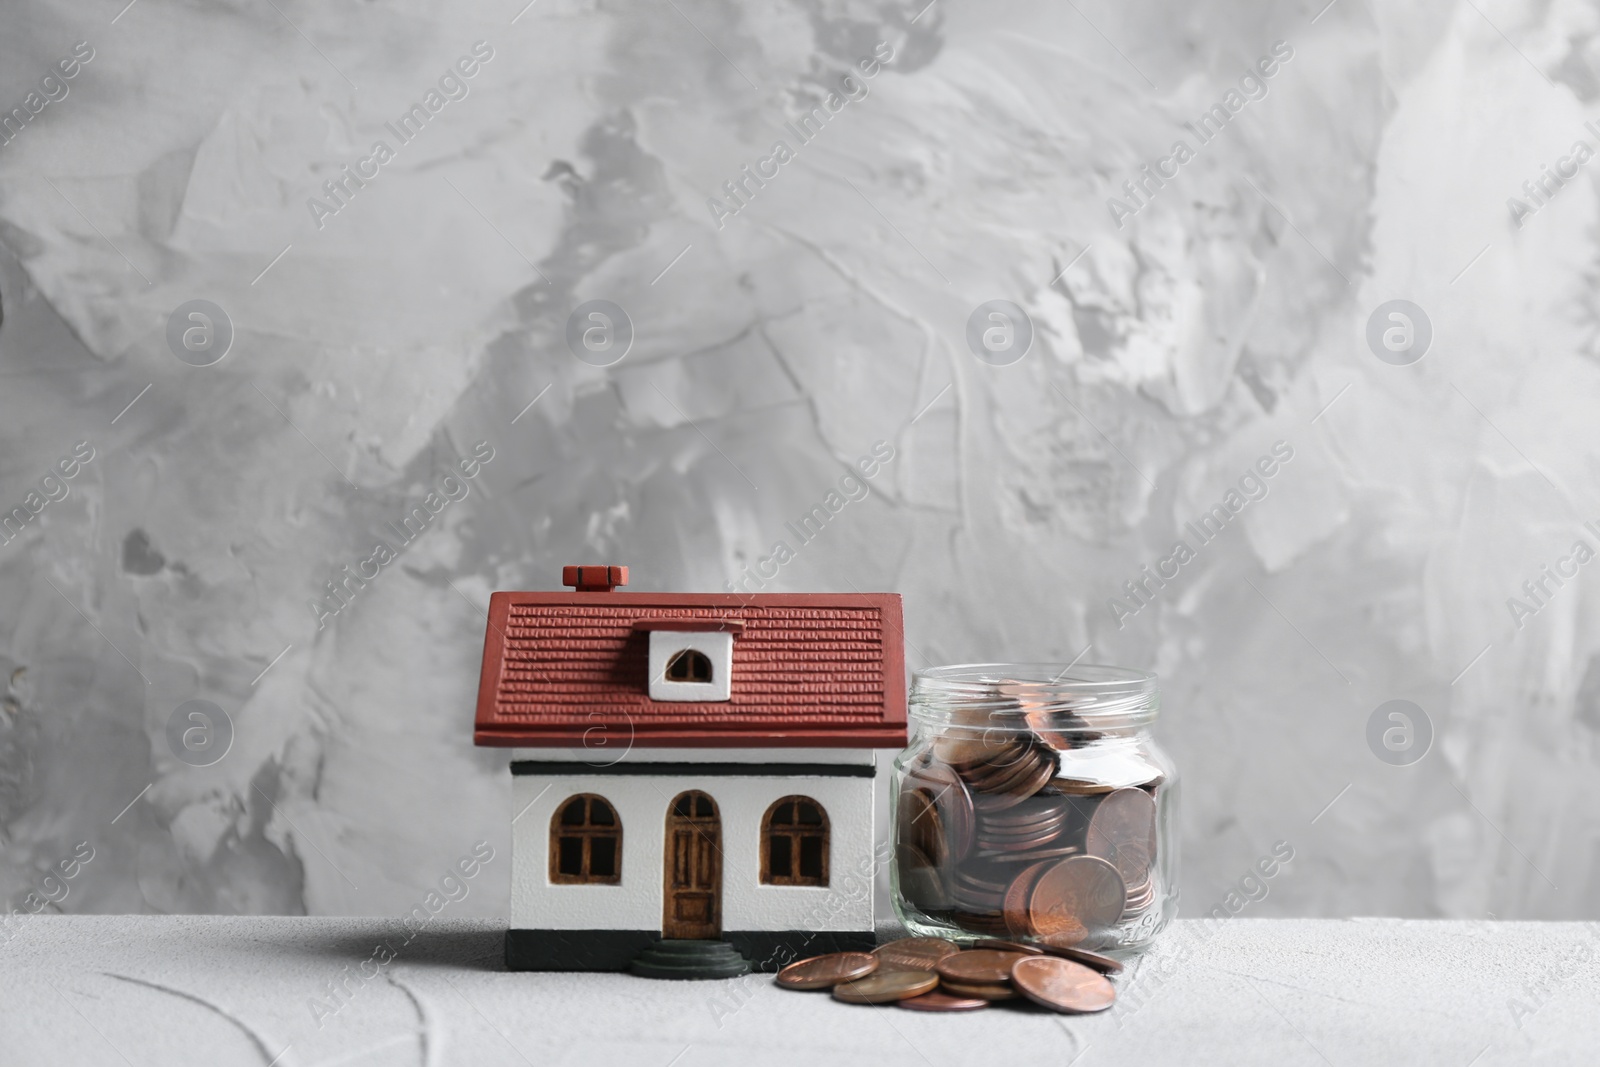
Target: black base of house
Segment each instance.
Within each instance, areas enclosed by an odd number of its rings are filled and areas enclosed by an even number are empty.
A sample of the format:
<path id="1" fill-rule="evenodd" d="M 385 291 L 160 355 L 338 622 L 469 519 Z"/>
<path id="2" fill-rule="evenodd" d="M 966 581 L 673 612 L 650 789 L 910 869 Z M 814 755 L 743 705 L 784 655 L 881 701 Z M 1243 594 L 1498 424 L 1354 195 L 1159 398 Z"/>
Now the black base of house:
<path id="1" fill-rule="evenodd" d="M 560 930 L 508 929 L 506 936 L 506 963 L 509 970 L 538 971 L 626 971 L 639 952 L 661 939 L 657 931 L 611 930 Z M 772 972 L 795 960 L 837 951 L 869 951 L 877 944 L 872 931 L 729 931 L 721 936 L 751 963 L 752 970 Z"/>

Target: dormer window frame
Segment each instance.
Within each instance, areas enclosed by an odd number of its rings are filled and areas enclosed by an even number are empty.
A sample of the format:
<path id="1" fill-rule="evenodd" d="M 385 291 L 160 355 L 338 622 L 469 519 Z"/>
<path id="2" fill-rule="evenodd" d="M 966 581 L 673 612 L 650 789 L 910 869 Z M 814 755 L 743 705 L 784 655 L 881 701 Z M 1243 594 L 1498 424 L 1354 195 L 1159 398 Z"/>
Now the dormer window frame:
<path id="1" fill-rule="evenodd" d="M 718 702 L 731 700 L 732 690 L 732 646 L 735 634 L 729 627 L 717 628 L 713 622 L 703 630 L 652 628 L 649 632 L 649 695 L 654 700 L 665 702 Z M 687 653 L 702 656 L 709 667 L 709 680 L 675 680 L 669 676 L 669 668 L 676 658 L 682 657 Z"/>

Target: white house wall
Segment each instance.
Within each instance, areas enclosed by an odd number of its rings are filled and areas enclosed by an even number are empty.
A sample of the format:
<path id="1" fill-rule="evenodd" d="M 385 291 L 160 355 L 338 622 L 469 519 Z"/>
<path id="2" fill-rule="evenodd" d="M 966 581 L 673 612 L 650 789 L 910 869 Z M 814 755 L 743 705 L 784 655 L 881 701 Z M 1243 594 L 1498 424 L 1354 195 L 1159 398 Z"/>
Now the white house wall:
<path id="1" fill-rule="evenodd" d="M 580 747 L 564 747 L 514 748 L 509 751 L 512 762 L 581 762 L 601 766 L 624 762 L 633 763 L 662 762 L 784 764 L 807 763 L 862 765 L 887 764 L 898 749 L 879 750 L 855 747 L 807 748 L 691 748 L 627 746 L 624 729 L 620 748 Z"/>
<path id="2" fill-rule="evenodd" d="M 681 792 L 695 788 L 714 798 L 722 821 L 722 930 L 727 931 L 871 931 L 873 927 L 874 838 L 873 805 L 875 779 L 863 777 L 765 777 L 518 774 L 514 777 L 511 925 L 520 929 L 580 929 L 661 930 L 663 912 L 665 828 L 669 803 Z M 551 817 L 567 799 L 583 792 L 604 797 L 619 814 L 623 836 L 621 882 L 617 885 L 554 885 L 549 882 L 548 851 Z M 763 886 L 759 880 L 760 822 L 770 804 L 788 795 L 804 795 L 820 803 L 829 818 L 829 883 L 828 887 Z"/>

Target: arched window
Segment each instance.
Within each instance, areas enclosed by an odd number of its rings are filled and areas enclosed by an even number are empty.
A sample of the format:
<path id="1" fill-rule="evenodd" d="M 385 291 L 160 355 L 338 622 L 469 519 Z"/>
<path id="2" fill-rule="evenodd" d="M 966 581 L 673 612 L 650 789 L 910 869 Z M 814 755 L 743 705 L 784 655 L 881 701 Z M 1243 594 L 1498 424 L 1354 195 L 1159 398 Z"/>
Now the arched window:
<path id="1" fill-rule="evenodd" d="M 710 819 L 718 817 L 715 805 L 711 798 L 704 793 L 696 790 L 682 793 L 676 799 L 673 805 L 673 815 L 684 819 Z"/>
<path id="2" fill-rule="evenodd" d="M 677 652 L 669 660 L 665 673 L 666 680 L 674 682 L 709 683 L 713 681 L 713 669 L 709 657 L 697 650 L 690 649 Z"/>
<path id="3" fill-rule="evenodd" d="M 826 886 L 829 882 L 829 822 L 821 805 L 808 797 L 788 796 L 776 801 L 766 812 L 762 825 L 761 882 L 765 884 L 795 886 Z"/>
<path id="4" fill-rule="evenodd" d="M 555 884 L 620 884 L 622 827 L 619 819 L 610 803 L 598 795 L 581 794 L 572 797 L 559 806 L 551 821 L 549 856 L 549 881 Z"/>

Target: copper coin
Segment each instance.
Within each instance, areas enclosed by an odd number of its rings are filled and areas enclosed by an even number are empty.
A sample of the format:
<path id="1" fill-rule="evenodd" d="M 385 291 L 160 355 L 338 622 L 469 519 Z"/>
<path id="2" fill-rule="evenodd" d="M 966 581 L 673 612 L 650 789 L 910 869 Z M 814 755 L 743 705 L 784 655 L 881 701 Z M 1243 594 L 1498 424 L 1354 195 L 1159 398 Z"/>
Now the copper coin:
<path id="1" fill-rule="evenodd" d="M 993 830 L 1031 828 L 1054 824 L 1064 821 L 1068 813 L 1065 803 L 1056 798 L 1031 798 L 1027 804 L 1011 811 L 986 815 L 981 821 L 984 827 Z"/>
<path id="2" fill-rule="evenodd" d="M 1098 855 L 1112 863 L 1123 877 L 1128 890 L 1130 906 L 1136 903 L 1137 898 L 1151 887 L 1151 862 L 1149 854 L 1142 845 L 1130 842 L 1102 844 L 1102 852 L 1089 851 L 1090 855 Z"/>
<path id="3" fill-rule="evenodd" d="M 985 799 L 990 802 L 985 806 L 988 812 L 1004 811 L 1020 805 L 1036 794 L 1050 782 L 1055 771 L 1054 764 L 1046 760 L 1019 783 L 1009 787 L 1008 791 L 1003 795 L 987 794 Z"/>
<path id="4" fill-rule="evenodd" d="M 1002 901 L 1002 913 L 1008 929 L 1014 936 L 1026 936 L 1033 932 L 1030 916 L 1029 902 L 1033 885 L 1041 873 L 1052 865 L 1052 861 L 1046 860 L 1032 864 L 1020 871 L 1007 889 Z"/>
<path id="5" fill-rule="evenodd" d="M 1155 897 L 1154 885 L 1152 880 L 1146 880 L 1143 886 L 1130 890 L 1124 911 L 1124 918 L 1132 917 L 1141 913 L 1153 904 Z"/>
<path id="6" fill-rule="evenodd" d="M 935 990 L 939 984 L 939 977 L 931 972 L 896 969 L 887 969 L 871 973 L 857 980 L 845 982 L 834 987 L 832 994 L 835 999 L 851 1003 L 877 1004 L 903 1000 Z"/>
<path id="7" fill-rule="evenodd" d="M 1045 934 L 1068 930 L 1075 926 L 1091 931 L 1114 924 L 1121 916 L 1126 902 L 1126 889 L 1121 877 L 1112 864 L 1101 858 L 1088 856 L 1074 856 L 1057 862 L 1043 872 L 1035 882 L 1030 900 L 1030 920 L 1035 932 Z"/>
<path id="8" fill-rule="evenodd" d="M 938 911 L 948 906 L 949 895 L 939 871 L 924 853 L 911 844 L 900 844 L 897 849 L 897 883 L 900 891 L 911 904 L 926 911 Z"/>
<path id="9" fill-rule="evenodd" d="M 1111 860 L 1129 885 L 1141 884 L 1148 876 L 1151 862 L 1156 853 L 1156 806 L 1150 795 L 1142 789 L 1130 787 L 1114 790 L 1101 800 L 1090 820 L 1085 837 L 1085 850 L 1088 854 Z"/>
<path id="10" fill-rule="evenodd" d="M 1050 836 L 1060 832 L 1067 822 L 1067 816 L 1065 812 L 1059 816 L 1027 823 L 1005 823 L 994 820 L 991 812 L 977 813 L 977 822 L 976 835 L 980 838 L 1003 839 L 1014 839 L 1033 836 Z"/>
<path id="11" fill-rule="evenodd" d="M 915 846 L 936 866 L 943 867 L 948 860 L 949 842 L 942 820 L 930 793 L 925 788 L 902 791 L 899 817 L 900 841 Z"/>
<path id="12" fill-rule="evenodd" d="M 1028 799 L 1029 794 L 1021 792 L 997 794 L 984 794 L 980 793 L 974 798 L 977 810 L 989 812 L 1006 810 L 1024 802 Z"/>
<path id="13" fill-rule="evenodd" d="M 1084 728 L 1086 724 L 1085 720 L 1060 706 L 1035 707 L 1027 711 L 1024 717 L 1030 729 L 1040 740 L 1056 749 L 1070 749 L 1082 746 L 1092 736 Z"/>
<path id="14" fill-rule="evenodd" d="M 1047 934 L 1036 935 L 1035 940 L 1046 952 L 1058 952 L 1073 948 L 1086 939 L 1088 932 L 1082 925 L 1074 921 L 1063 924 L 1061 928 Z"/>
<path id="15" fill-rule="evenodd" d="M 1026 863 L 1049 859 L 1062 859 L 1079 853 L 1079 849 L 1074 846 L 1058 846 L 1060 847 L 1034 848 L 1014 851 L 981 849 L 974 854 L 974 858 L 997 863 Z"/>
<path id="16" fill-rule="evenodd" d="M 966 886 L 981 891 L 991 891 L 1001 894 L 1010 886 L 1010 875 L 1002 875 L 998 880 L 979 876 L 978 872 L 966 867 L 957 871 L 955 880 L 958 886 Z"/>
<path id="17" fill-rule="evenodd" d="M 965 983 L 943 980 L 942 988 L 952 994 L 964 997 L 969 997 L 986 1001 L 997 1001 L 1017 998 L 1018 994 L 1009 984 L 989 984 Z"/>
<path id="18" fill-rule="evenodd" d="M 1023 851 L 1050 845 L 1061 836 L 1061 831 L 1058 827 L 1024 835 L 978 835 L 975 840 L 975 848 L 988 851 Z"/>
<path id="19" fill-rule="evenodd" d="M 1029 955 L 1041 953 L 1045 950 L 1035 946 L 1016 941 L 1000 939 L 987 938 L 975 941 L 972 946 L 975 949 L 990 949 L 1011 952 L 1021 952 Z"/>
<path id="20" fill-rule="evenodd" d="M 1065 817 L 1025 824 L 1002 824 L 988 821 L 983 814 L 979 816 L 976 838 L 981 841 L 1013 841 L 1033 837 L 1052 837 L 1062 832 L 1067 822 Z"/>
<path id="21" fill-rule="evenodd" d="M 915 836 L 915 826 L 925 810 L 931 807 L 931 798 L 923 791 L 916 787 L 908 776 L 900 792 L 900 800 L 898 812 L 899 828 L 901 836 L 909 839 Z"/>
<path id="22" fill-rule="evenodd" d="M 1081 964 L 1051 956 L 1029 956 L 1020 960 L 1013 966 L 1011 978 L 1014 988 L 1036 1004 L 1061 1013 L 1083 1013 L 1100 1011 L 1110 1007 L 1115 1001 L 1115 988 L 1104 976 Z"/>
<path id="23" fill-rule="evenodd" d="M 928 818 L 933 806 L 931 796 L 926 790 L 915 787 L 909 778 L 900 794 L 900 803 L 898 813 L 898 826 L 902 839 L 916 841 L 923 830 L 921 823 Z"/>
<path id="24" fill-rule="evenodd" d="M 986 883 L 975 883 L 971 881 L 967 871 L 958 870 L 952 883 L 952 897 L 973 899 L 983 901 L 993 897 L 997 903 L 1003 896 L 1006 886 L 1004 883 L 991 889 Z"/>
<path id="25" fill-rule="evenodd" d="M 1024 782 L 1012 788 L 1025 790 L 1027 796 L 1032 797 L 1052 781 L 1057 771 L 1057 766 L 1054 759 L 1041 753 L 1040 757 L 1035 768 Z"/>
<path id="26" fill-rule="evenodd" d="M 1106 974 L 1121 974 L 1125 966 L 1119 961 L 1111 957 L 1083 949 L 1064 945 L 1045 945 L 1042 950 L 1047 953 L 1085 965 Z"/>
<path id="27" fill-rule="evenodd" d="M 981 913 L 969 910 L 955 910 L 950 913 L 950 919 L 962 928 L 976 932 L 992 934 L 999 937 L 1005 937 L 1010 934 L 1001 916 L 996 912 L 990 911 Z"/>
<path id="28" fill-rule="evenodd" d="M 980 720 L 969 724 L 962 724 L 934 739 L 933 753 L 939 761 L 957 767 L 975 766 L 997 760 L 1004 760 L 1020 747 L 1015 738 L 1002 729 L 990 727 Z"/>
<path id="29" fill-rule="evenodd" d="M 991 842 L 980 839 L 975 845 L 974 860 L 981 859 L 990 862 L 1005 862 L 1008 855 L 1033 851 L 1045 850 L 1057 847 L 1067 847 L 1055 845 L 1056 839 L 1052 837 L 1041 840 L 1026 840 L 1014 842 Z M 1070 853 L 1063 852 L 1059 858 L 1063 858 Z"/>
<path id="30" fill-rule="evenodd" d="M 985 999 L 953 996 L 939 991 L 934 991 L 916 997 L 900 1000 L 897 1006 L 904 1009 L 932 1012 L 959 1012 L 979 1010 L 987 1007 L 989 1002 Z"/>
<path id="31" fill-rule="evenodd" d="M 884 967 L 933 972 L 940 960 L 961 951 L 961 947 L 952 941 L 933 937 L 911 937 L 889 942 L 876 948 L 873 953 Z"/>
<path id="32" fill-rule="evenodd" d="M 791 963 L 778 972 L 775 982 L 784 988 L 798 990 L 811 990 L 829 988 L 842 982 L 867 976 L 873 973 L 879 966 L 879 959 L 870 953 L 858 952 L 838 952 L 819 956 Z"/>
<path id="33" fill-rule="evenodd" d="M 953 981 L 979 984 L 998 984 L 1008 981 L 1012 964 L 1027 954 L 984 949 L 975 949 L 960 952 L 941 960 L 937 966 L 939 977 Z"/>
<path id="34" fill-rule="evenodd" d="M 1068 795 L 1084 796 L 1109 794 L 1115 790 L 1116 786 L 1091 781 L 1057 777 L 1052 782 L 1053 787 Z"/>
<path id="35" fill-rule="evenodd" d="M 975 831 L 975 819 L 972 797 L 964 782 L 950 767 L 938 764 L 915 769 L 914 775 L 908 772 L 908 780 L 914 778 L 918 787 L 928 791 L 945 831 L 953 859 L 960 860 L 970 851 Z"/>
<path id="36" fill-rule="evenodd" d="M 1025 748 L 1019 748 L 1015 757 L 1004 762 L 990 763 L 967 769 L 964 775 L 975 790 L 991 793 L 1008 792 L 1012 786 L 1035 772 L 1039 765 L 1039 757 Z"/>

